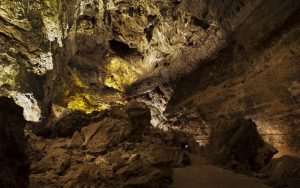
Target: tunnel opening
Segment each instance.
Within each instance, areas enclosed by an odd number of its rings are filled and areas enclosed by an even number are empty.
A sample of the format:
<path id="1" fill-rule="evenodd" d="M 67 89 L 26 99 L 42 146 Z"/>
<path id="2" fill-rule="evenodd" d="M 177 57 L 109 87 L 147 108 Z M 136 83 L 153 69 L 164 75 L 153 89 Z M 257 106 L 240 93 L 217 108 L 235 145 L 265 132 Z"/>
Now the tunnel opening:
<path id="1" fill-rule="evenodd" d="M 123 42 L 118 41 L 113 39 L 114 40 L 110 40 L 109 43 L 110 49 L 117 55 L 121 57 L 126 57 L 131 56 L 140 55 L 140 52 L 135 48 L 130 48 L 129 45 Z"/>
<path id="2" fill-rule="evenodd" d="M 195 17 L 193 17 L 192 16 L 191 21 L 192 24 L 202 28 L 204 30 L 208 30 L 206 29 L 210 28 L 210 25 L 207 21 L 199 19 Z"/>

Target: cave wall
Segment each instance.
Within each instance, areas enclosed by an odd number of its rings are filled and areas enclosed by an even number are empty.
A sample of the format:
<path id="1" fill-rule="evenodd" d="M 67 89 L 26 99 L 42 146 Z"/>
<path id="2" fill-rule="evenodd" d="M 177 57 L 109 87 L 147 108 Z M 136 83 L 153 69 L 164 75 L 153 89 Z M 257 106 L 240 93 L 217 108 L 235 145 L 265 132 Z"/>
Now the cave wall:
<path id="1" fill-rule="evenodd" d="M 24 110 L 24 115 L 27 121 L 39 121 L 48 115 L 52 103 L 74 110 L 78 110 L 89 113 L 125 104 L 127 99 L 124 92 L 134 98 L 138 98 L 154 108 L 152 114 L 157 117 L 156 124 L 165 119 L 164 112 L 168 104 L 169 115 L 184 110 L 186 114 L 199 114 L 205 121 L 212 121 L 221 116 L 229 116 L 242 115 L 255 120 L 266 139 L 277 146 L 285 148 L 289 145 L 293 148 L 298 144 L 286 141 L 297 137 L 299 118 L 299 34 L 299 2 L 295 0 L 280 1 L 276 0 L 247 0 L 243 1 L 215 0 L 211 1 L 205 0 L 134 1 L 122 0 L 77 0 L 67 1 L 63 0 L 49 1 L 14 0 L 0 2 L 0 68 L 0 96 L 11 96 Z"/>
<path id="2" fill-rule="evenodd" d="M 299 39 L 300 32 L 299 11 L 300 3 L 297 1 L 279 1 L 265 1 L 259 5 L 247 19 L 236 30 L 231 36 L 227 46 L 219 53 L 217 57 L 201 62 L 197 69 L 177 80 L 177 86 L 168 108 L 169 114 L 174 114 L 181 111 L 186 114 L 192 114 L 196 113 L 202 120 L 213 124 L 218 118 L 223 117 L 235 118 L 242 116 L 253 119 L 258 126 L 259 131 L 263 136 L 266 141 L 272 144 L 280 150 L 299 151 L 300 147 L 299 138 L 299 124 L 300 120 L 299 111 L 300 94 L 299 90 L 300 76 L 300 66 L 299 62 L 300 48 L 300 43 Z"/>
<path id="3" fill-rule="evenodd" d="M 52 97 L 50 91 L 53 87 L 53 80 L 56 75 L 57 60 L 55 58 L 55 50 L 63 45 L 62 41 L 64 37 L 64 32 L 66 24 L 64 13 L 62 11 L 62 1 L 49 1 L 14 0 L 10 1 L 0 1 L 0 46 L 0 96 L 8 96 L 14 99 L 16 103 L 24 108 L 24 116 L 26 120 L 36 122 L 41 120 L 42 113 L 50 102 Z"/>
<path id="4" fill-rule="evenodd" d="M 77 0 L 67 1 L 63 0 L 49 1 L 14 0 L 1 2 L 1 63 L 3 71 L 0 76 L 1 84 L 1 95 L 13 97 L 17 103 L 24 107 L 25 119 L 32 121 L 39 121 L 48 114 L 50 104 L 55 103 L 73 110 L 80 110 L 89 113 L 93 111 L 100 111 L 125 102 L 123 91 L 135 81 L 150 76 L 159 76 L 168 79 L 173 78 L 190 71 L 198 64 L 199 59 L 206 59 L 217 53 L 226 44 L 226 40 L 253 11 L 263 0 L 231 1 L 226 0 L 218 1 L 210 1 L 206 0 L 196 1 L 161 0 L 153 1 L 101 0 Z"/>

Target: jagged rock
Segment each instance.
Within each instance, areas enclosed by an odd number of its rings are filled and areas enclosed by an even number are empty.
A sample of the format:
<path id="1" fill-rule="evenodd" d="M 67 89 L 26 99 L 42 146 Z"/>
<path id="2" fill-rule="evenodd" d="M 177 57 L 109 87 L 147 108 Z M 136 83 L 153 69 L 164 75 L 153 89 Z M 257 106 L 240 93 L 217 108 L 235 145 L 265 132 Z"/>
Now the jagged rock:
<path id="1" fill-rule="evenodd" d="M 108 118 L 106 118 L 98 123 L 94 123 L 89 125 L 81 130 L 81 134 L 83 137 L 84 141 L 84 145 L 88 150 L 92 151 L 96 151 L 100 152 L 104 150 L 104 151 L 108 149 L 121 142 L 130 135 L 133 130 L 134 130 L 131 124 L 127 121 Z"/>
<path id="2" fill-rule="evenodd" d="M 57 1 L 17 1 L 6 1 L 0 3 L 0 31 L 1 35 L 0 40 L 0 54 L 1 68 L 0 79 L 0 95 L 13 97 L 17 104 L 24 108 L 24 115 L 26 120 L 36 122 L 40 122 L 42 113 L 49 104 L 53 93 L 48 90 L 53 88 L 53 79 L 56 75 L 56 71 L 52 71 L 56 68 L 56 54 L 52 54 L 58 47 L 62 45 L 64 27 L 67 25 L 66 20 L 61 16 L 60 9 L 61 3 Z"/>
<path id="3" fill-rule="evenodd" d="M 25 149 L 27 144 L 24 135 L 24 129 L 26 122 L 23 116 L 23 109 L 15 104 L 13 100 L 5 97 L 0 97 L 0 187 L 28 187 L 29 183 L 29 172 L 30 162 L 25 152 Z"/>
<path id="4" fill-rule="evenodd" d="M 17 0 L 0 3 L 1 30 L 0 45 L 1 59 L 4 63 L 1 67 L 4 71 L 0 73 L 0 86 L 4 91 L 0 91 L 1 95 L 7 95 L 12 92 L 18 92 L 22 94 L 30 94 L 37 102 L 39 107 L 41 107 L 39 116 L 43 115 L 48 116 L 48 108 L 53 101 L 71 109 L 78 108 L 82 110 L 95 111 L 117 105 L 125 100 L 120 95 L 125 87 L 149 73 L 167 78 L 176 77 L 184 72 L 188 72 L 198 65 L 198 60 L 209 58 L 216 52 L 223 47 L 227 38 L 251 13 L 261 0 L 241 2 L 222 2 L 214 1 L 210 3 L 206 0 L 196 1 L 168 1 L 160 0 L 132 1 L 128 0 L 120 1 L 111 0 L 107 1 L 102 0 L 56 1 L 45 0 L 28 2 Z M 166 95 L 159 106 L 164 108 L 170 96 Z M 110 97 L 103 99 L 107 94 L 107 90 L 113 90 Z M 28 121 L 38 121 L 42 119 L 36 117 Z M 161 88 L 169 94 L 169 87 Z M 128 71 L 117 71 L 116 64 L 123 70 Z M 99 100 L 97 103 L 91 104 L 94 99 Z M 153 92 L 153 98 L 156 98 L 157 93 Z"/>
<path id="5" fill-rule="evenodd" d="M 0 2 L 0 96 L 10 96 L 23 110 L 24 117 L 27 121 L 40 122 L 29 127 L 35 133 L 48 139 L 37 138 L 31 139 L 32 149 L 31 157 L 43 167 L 33 166 L 34 172 L 33 179 L 38 187 L 56 186 L 60 183 L 73 187 L 77 184 L 83 186 L 82 180 L 88 186 L 92 185 L 114 187 L 123 184 L 123 174 L 131 178 L 133 170 L 141 167 L 129 164 L 124 168 L 120 167 L 127 161 L 115 161 L 117 168 L 123 169 L 118 180 L 97 180 L 110 175 L 111 164 L 102 161 L 100 155 L 110 154 L 113 159 L 124 150 L 140 159 L 136 159 L 145 167 L 143 176 L 139 173 L 125 186 L 160 186 L 159 182 L 169 182 L 169 169 L 158 169 L 154 164 L 168 164 L 168 167 L 187 162 L 183 149 L 195 152 L 199 149 L 193 139 L 189 139 L 190 135 L 198 136 L 204 146 L 210 133 L 210 125 L 224 115 L 230 118 L 241 116 L 252 119 L 258 125 L 258 132 L 262 134 L 264 140 L 275 145 L 282 150 L 300 150 L 299 137 L 299 106 L 300 102 L 299 87 L 299 20 L 300 0 L 222 0 L 145 0 L 141 1 L 123 0 L 8 0 Z M 256 170 L 264 166 L 273 152 L 258 136 L 257 132 L 249 126 L 243 126 L 236 132 L 230 128 L 219 135 L 226 137 L 233 131 L 234 137 L 224 141 L 227 148 L 223 150 L 224 160 L 233 161 L 229 166 L 236 166 L 241 171 Z M 165 124 L 177 123 L 177 128 L 192 133 L 187 136 L 180 131 L 163 131 L 149 126 L 150 118 L 152 124 L 168 129 Z M 151 107 L 151 113 L 145 108 L 135 104 L 127 110 L 124 106 L 131 98 L 144 102 Z M 142 159 L 151 151 L 158 155 L 146 162 Z M 59 105 L 66 113 L 56 114 L 53 103 Z M 218 152 L 221 140 L 216 139 L 216 146 L 211 146 L 212 152 Z M 103 172 L 93 165 L 96 158 L 106 171 Z M 152 145 L 160 145 L 170 153 L 165 153 Z M 164 153 L 168 156 L 175 155 L 171 162 L 164 158 Z M 189 115 L 197 114 L 199 119 L 190 120 Z M 249 131 L 249 137 L 239 136 L 245 131 Z M 88 165 L 77 169 L 77 162 Z M 172 121 L 165 121 L 176 115 L 179 119 Z M 237 142 L 250 147 L 244 150 Z M 60 155 L 57 165 L 50 166 Z M 150 179 L 156 183 L 148 185 Z M 84 172 L 89 176 L 85 181 Z M 116 139 L 110 138 L 111 133 Z M 237 153 L 236 148 L 243 152 Z M 121 107 L 121 111 L 114 110 Z M 180 118 L 177 113 L 183 114 Z M 234 160 L 229 157 L 233 154 Z"/>
<path id="6" fill-rule="evenodd" d="M 282 156 L 284 157 L 277 158 L 272 160 L 271 163 L 262 170 L 259 177 L 263 179 L 265 182 L 273 187 L 278 188 L 285 187 L 290 188 L 294 188 L 299 187 L 300 183 L 300 168 L 299 170 L 300 163 L 300 159 L 299 157 L 287 156 Z"/>
<path id="7" fill-rule="evenodd" d="M 189 73 L 174 81 L 175 88 L 171 100 L 169 101 L 166 113 L 173 115 L 180 112 L 186 116 L 197 113 L 209 125 L 216 121 L 222 116 L 226 116 L 232 118 L 239 116 L 252 119 L 257 125 L 259 133 L 263 136 L 263 139 L 281 151 L 287 151 L 291 150 L 295 152 L 300 151 L 299 136 L 300 129 L 299 124 L 299 101 L 298 88 L 300 64 L 298 62 L 300 52 L 299 43 L 299 19 L 293 19 L 299 15 L 300 1 L 294 0 L 283 1 L 277 0 L 271 1 L 265 0 L 251 2 L 257 5 L 252 13 L 239 26 L 231 36 L 226 46 L 213 57 L 200 61 L 199 67 Z M 246 5 L 250 1 L 238 1 Z M 224 12 L 220 11 L 220 14 L 224 13 L 230 14 L 226 9 Z M 226 5 L 222 3 L 213 5 L 219 6 Z"/>
<path id="8" fill-rule="evenodd" d="M 151 124 L 156 127 L 157 126 L 164 123 L 166 118 L 165 119 L 164 113 L 167 105 L 172 95 L 173 90 L 168 80 L 158 77 L 148 77 L 134 83 L 130 86 L 126 88 L 126 96 L 133 99 L 146 104 L 150 107 L 151 111 Z"/>
<path id="9" fill-rule="evenodd" d="M 257 171 L 261 169 L 269 163 L 272 158 L 278 151 L 273 147 L 264 141 L 257 131 L 256 124 L 251 120 L 241 119 L 234 120 L 220 120 L 219 124 L 213 129 L 209 142 L 207 146 L 207 151 L 208 158 L 214 162 L 214 163 L 223 165 L 231 169 L 233 169 L 239 172 L 243 172 L 245 173 L 253 171 Z"/>
<path id="10" fill-rule="evenodd" d="M 66 137 L 51 139 L 40 138 L 30 132 L 29 137 L 30 147 L 28 151 L 32 161 L 31 172 L 31 187 L 46 186 L 59 187 L 59 185 L 65 185 L 66 187 L 83 186 L 112 187 L 165 187 L 172 182 L 172 168 L 176 167 L 180 167 L 188 163 L 189 159 L 185 153 L 183 141 L 179 139 L 184 136 L 170 136 L 176 132 L 170 132 L 166 133 L 153 128 L 150 123 L 151 115 L 145 104 L 139 103 L 132 101 L 123 109 L 115 110 L 107 114 L 107 117 L 98 119 L 97 114 L 84 122 L 84 127 L 74 133 L 72 138 Z M 164 139 L 168 135 L 172 138 Z"/>
<path id="11" fill-rule="evenodd" d="M 52 108 L 52 111 L 48 118 L 41 124 L 41 123 L 37 124 L 31 123 L 27 125 L 26 129 L 30 130 L 31 131 L 35 134 L 39 136 L 55 138 L 58 137 L 72 137 L 75 132 L 80 130 L 84 127 L 90 122 L 90 123 L 94 121 L 100 120 L 107 116 L 108 111 L 96 112 L 93 114 L 85 114 L 84 112 L 78 111 L 72 111 L 65 108 L 56 106 L 56 107 Z"/>
<path id="12" fill-rule="evenodd" d="M 151 115 L 148 106 L 141 102 L 133 101 L 132 101 L 124 108 L 124 112 L 129 116 L 129 120 L 132 122 L 136 129 L 138 129 L 142 130 L 149 125 L 149 123 L 151 119 Z"/>

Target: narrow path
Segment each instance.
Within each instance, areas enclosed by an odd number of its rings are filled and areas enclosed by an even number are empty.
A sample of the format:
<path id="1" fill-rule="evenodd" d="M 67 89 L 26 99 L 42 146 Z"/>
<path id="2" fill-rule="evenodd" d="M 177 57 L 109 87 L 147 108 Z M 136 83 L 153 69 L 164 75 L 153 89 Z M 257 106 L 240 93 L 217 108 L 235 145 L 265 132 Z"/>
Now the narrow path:
<path id="1" fill-rule="evenodd" d="M 192 165 L 188 166 L 184 168 L 180 168 L 174 169 L 174 183 L 170 188 L 271 188 L 264 184 L 258 179 L 252 178 L 226 170 L 220 168 L 212 165 L 207 165 L 203 159 L 199 156 L 194 155 L 190 157 L 192 160 Z"/>

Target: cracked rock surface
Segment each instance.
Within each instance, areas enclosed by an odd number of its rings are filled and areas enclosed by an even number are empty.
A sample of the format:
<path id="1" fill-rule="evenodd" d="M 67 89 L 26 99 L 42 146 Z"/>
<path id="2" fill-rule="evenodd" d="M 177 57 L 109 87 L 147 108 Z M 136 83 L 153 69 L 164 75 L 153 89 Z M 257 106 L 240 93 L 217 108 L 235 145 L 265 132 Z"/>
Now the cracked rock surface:
<path id="1" fill-rule="evenodd" d="M 58 137 L 54 140 L 36 136 L 28 131 L 29 143 L 28 153 L 32 162 L 30 180 L 30 187 L 62 187 L 86 186 L 109 187 L 167 187 L 172 181 L 172 168 L 179 167 L 189 163 L 189 158 L 186 154 L 185 146 L 190 145 L 189 151 L 197 152 L 197 145 L 183 133 L 171 131 L 165 132 L 158 129 L 154 129 L 150 124 L 150 111 L 141 103 L 132 102 L 122 110 L 117 110 L 113 112 L 107 117 L 92 123 L 87 122 L 85 126 L 80 130 L 75 132 L 71 137 Z"/>
<path id="2" fill-rule="evenodd" d="M 267 166 L 271 184 L 281 186 L 287 184 L 283 174 L 287 172 L 296 177 L 297 171 L 281 168 L 279 164 L 298 164 L 295 160 L 283 158 L 276 161 L 269 161 L 275 152 L 273 146 L 281 153 L 300 153 L 300 66 L 299 62 L 300 54 L 300 0 L 94 0 L 1 0 L 0 5 L 0 96 L 11 98 L 19 107 L 17 112 L 22 111 L 24 118 L 19 126 L 26 124 L 30 146 L 28 150 L 33 162 L 30 186 L 58 186 L 64 184 L 70 187 L 83 184 L 110 187 L 118 186 L 122 187 L 153 187 L 169 185 L 171 178 L 171 169 L 189 162 L 184 153 L 188 150 L 196 152 L 208 147 L 217 151 L 221 149 L 213 144 L 224 146 L 223 154 L 226 164 L 245 167 L 249 171 L 257 171 Z M 0 128 L 5 133 L 15 131 L 12 135 L 13 140 L 23 139 L 22 130 L 14 130 L 15 125 L 8 128 L 4 123 Z M 239 118 L 251 122 L 251 126 L 238 127 L 231 122 Z M 219 132 L 214 129 L 217 124 L 224 119 L 231 121 L 223 122 Z M 11 124 L 20 119 L 7 116 Z M 131 99 L 143 103 L 131 105 Z M 226 142 L 244 142 L 242 146 Z M 240 156 L 236 152 L 236 147 L 243 151 Z M 274 182 L 275 177 L 281 177 L 282 181 Z M 250 145 L 244 152 L 244 145 Z"/>

